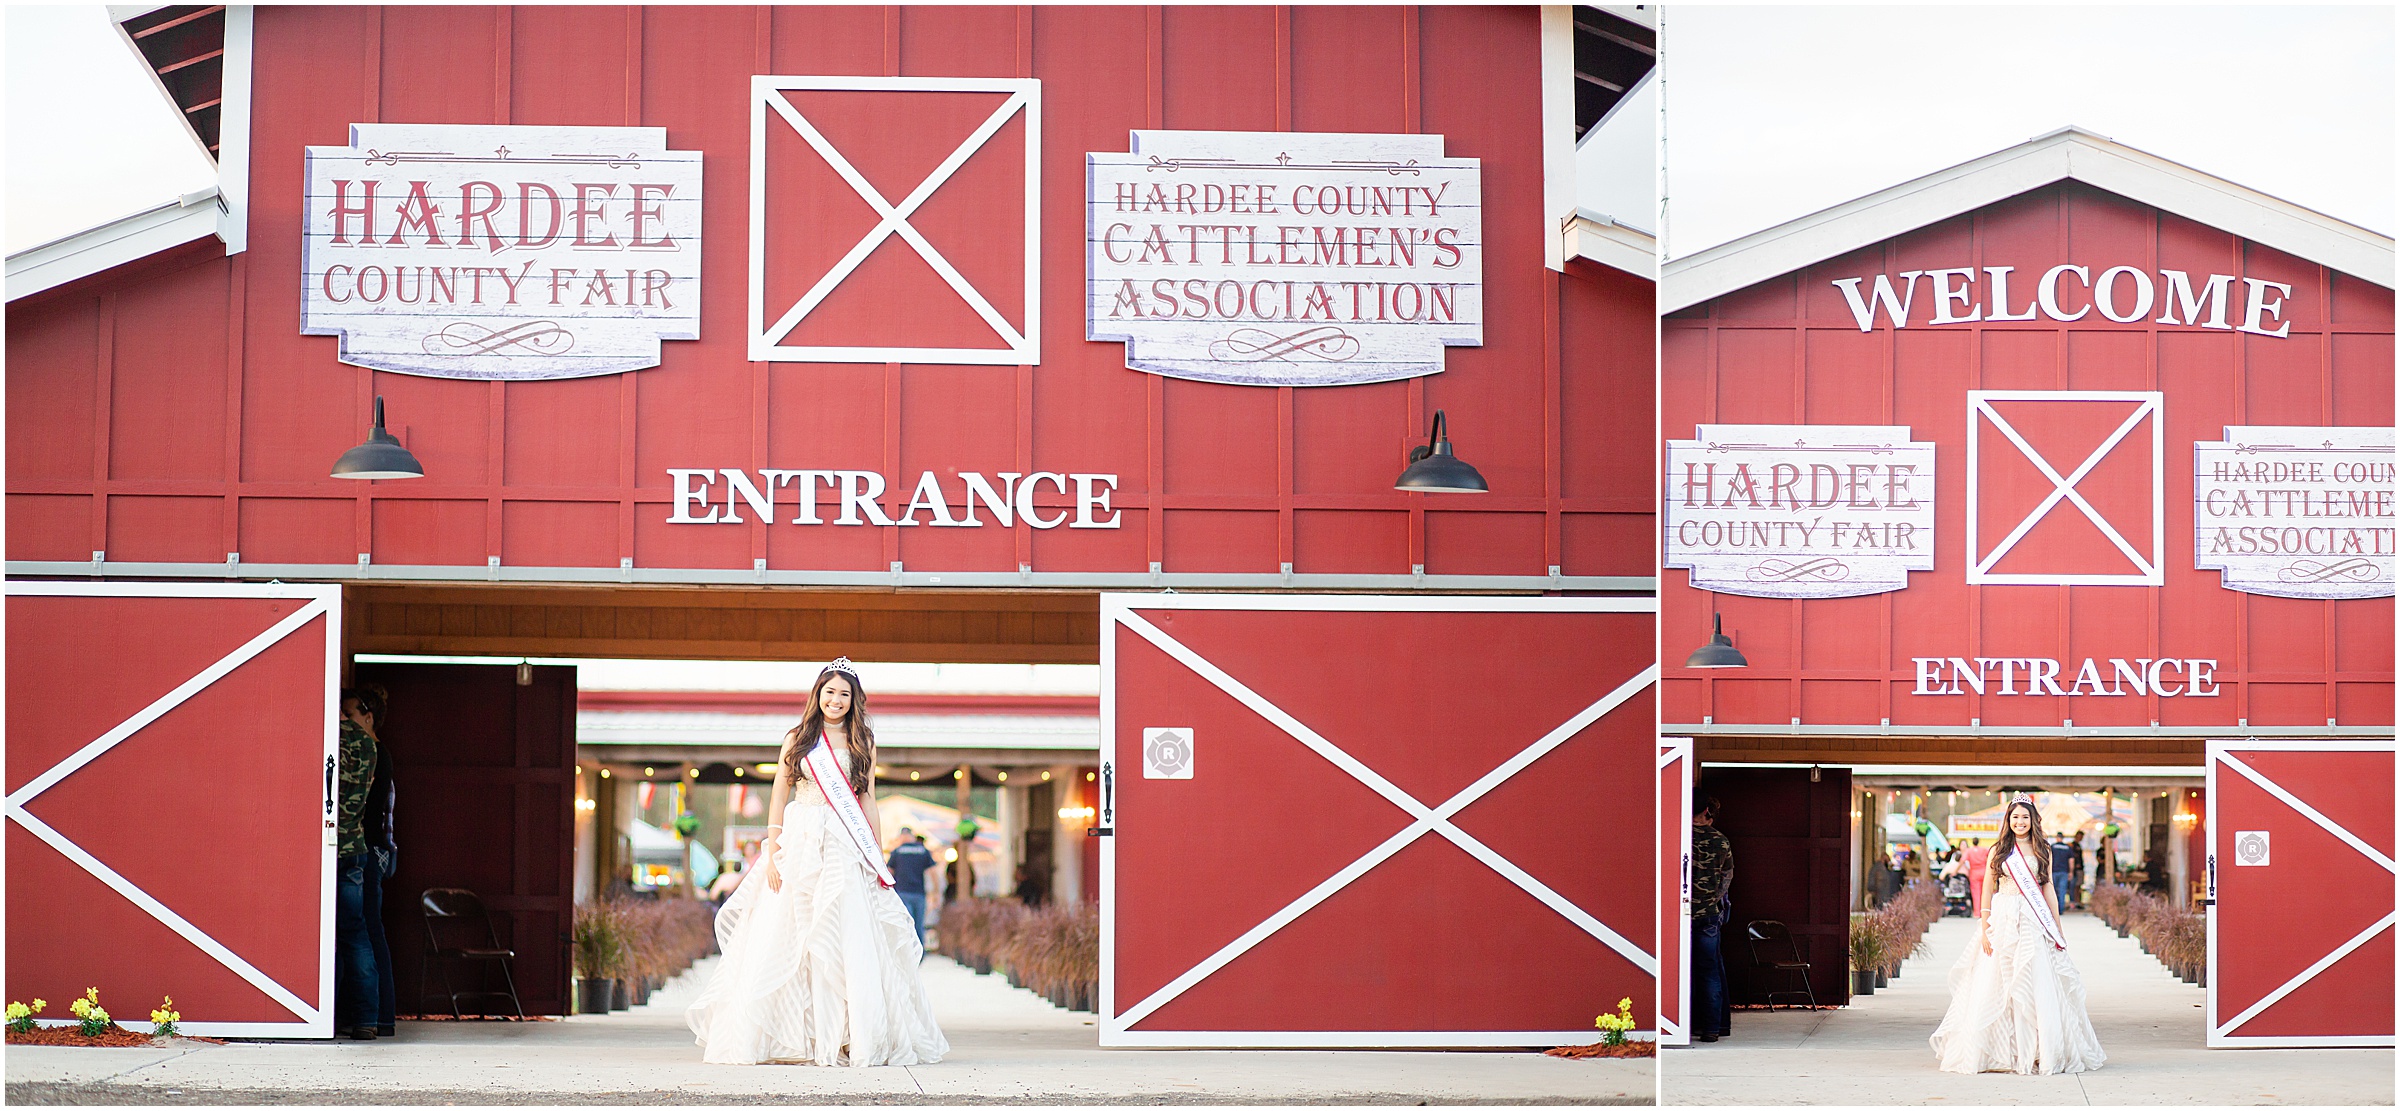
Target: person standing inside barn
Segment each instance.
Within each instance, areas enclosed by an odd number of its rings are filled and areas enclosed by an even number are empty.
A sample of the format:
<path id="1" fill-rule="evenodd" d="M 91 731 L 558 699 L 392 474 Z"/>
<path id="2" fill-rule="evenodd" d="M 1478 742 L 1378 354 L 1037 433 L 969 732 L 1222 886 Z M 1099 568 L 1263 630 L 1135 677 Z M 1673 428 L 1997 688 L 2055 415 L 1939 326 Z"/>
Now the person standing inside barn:
<path id="1" fill-rule="evenodd" d="M 378 982 L 375 1032 L 380 1037 L 396 1037 L 396 977 L 383 918 L 384 890 L 396 873 L 398 860 L 396 833 L 396 788 L 391 747 L 379 734 L 388 710 L 388 693 L 378 684 L 365 684 L 355 702 L 361 726 L 375 743 L 376 758 L 364 816 L 365 837 L 371 865 L 367 871 L 364 910 L 365 926 L 376 964 Z M 345 702 L 345 715 L 351 713 L 352 702 Z"/>
<path id="2" fill-rule="evenodd" d="M 377 762 L 377 745 L 366 704 L 370 692 L 354 689 L 343 691 L 338 753 L 336 957 L 337 961 L 336 1012 L 339 1029 L 355 1041 L 376 1039 L 380 988 L 375 952 L 367 926 L 369 876 L 380 886 L 380 869 L 369 850 L 365 820 Z"/>
<path id="3" fill-rule="evenodd" d="M 1712 795 L 1699 798 L 1693 812 L 1691 913 L 1692 961 L 1694 992 L 1693 1038 L 1708 1043 L 1730 1035 L 1731 1008 L 1723 952 L 1723 928 L 1730 914 L 1730 886 L 1733 870 L 1733 855 L 1729 838 L 1714 826 L 1720 803 Z"/>
<path id="4" fill-rule="evenodd" d="M 926 873 L 934 867 L 934 860 L 922 837 L 915 834 L 912 828 L 902 827 L 899 831 L 900 842 L 889 854 L 886 865 L 896 879 L 896 893 L 910 914 L 920 941 L 924 936 L 927 905 Z"/>

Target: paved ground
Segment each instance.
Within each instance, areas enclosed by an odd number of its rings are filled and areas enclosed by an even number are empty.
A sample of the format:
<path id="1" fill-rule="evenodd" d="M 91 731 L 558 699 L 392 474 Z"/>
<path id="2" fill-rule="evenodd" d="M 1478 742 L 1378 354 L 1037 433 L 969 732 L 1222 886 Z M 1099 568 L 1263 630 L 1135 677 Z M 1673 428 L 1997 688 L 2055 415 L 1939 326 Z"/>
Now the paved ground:
<path id="1" fill-rule="evenodd" d="M 1098 1048 L 1091 1015 L 1060 1010 L 996 976 L 981 977 L 936 956 L 923 967 L 953 1054 L 937 1066 L 836 1069 L 789 1066 L 702 1065 L 681 1011 L 709 968 L 707 961 L 654 995 L 650 1005 L 607 1016 L 581 1016 L 550 1023 L 403 1023 L 399 1039 L 373 1042 L 254 1042 L 160 1050 L 10 1047 L 5 1065 L 7 1103 L 474 1104 L 983 1104 L 1189 1104 L 1652 1103 L 1655 1086 L 1654 1061 L 1568 1060 L 1527 1052 L 1133 1050 Z"/>
<path id="2" fill-rule="evenodd" d="M 2063 919 L 2071 952 L 2085 980 L 2094 1028 L 2109 1059 L 2104 1069 L 2084 1074 L 2031 1077 L 2001 1074 L 1967 1076 L 1938 1072 L 1927 1039 L 1948 1007 L 1947 970 L 1973 936 L 1973 920 L 1947 917 L 1929 931 L 1925 953 L 1905 963 L 1902 976 L 1848 1008 L 1822 1011 L 1736 1012 L 1733 1039 L 1669 1050 L 1663 1061 L 1665 1102 L 1672 1104 L 2036 1105 L 2320 1105 L 2393 1104 L 2394 1051 L 2339 1049 L 2268 1050 L 2204 1048 L 2204 992 L 2176 979 L 2130 940 L 2120 939 L 2090 915 L 2072 914 Z"/>

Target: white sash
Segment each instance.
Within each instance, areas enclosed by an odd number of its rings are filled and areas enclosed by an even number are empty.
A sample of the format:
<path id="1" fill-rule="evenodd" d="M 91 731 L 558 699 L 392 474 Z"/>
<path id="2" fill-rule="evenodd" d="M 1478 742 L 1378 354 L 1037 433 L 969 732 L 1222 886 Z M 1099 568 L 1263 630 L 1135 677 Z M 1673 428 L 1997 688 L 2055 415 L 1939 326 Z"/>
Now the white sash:
<path id="1" fill-rule="evenodd" d="M 2021 846 L 2010 853 L 2003 867 L 2028 905 L 2037 923 L 2048 940 L 2059 950 L 2066 950 L 2063 933 L 2047 895 L 2032 872 L 2025 853 Z"/>
<path id="2" fill-rule="evenodd" d="M 858 801 L 848 785 L 846 774 L 832 753 L 828 742 L 822 737 L 804 759 L 812 781 L 841 822 L 854 844 L 875 873 L 880 884 L 887 888 L 894 888 L 897 882 L 886 866 Z"/>

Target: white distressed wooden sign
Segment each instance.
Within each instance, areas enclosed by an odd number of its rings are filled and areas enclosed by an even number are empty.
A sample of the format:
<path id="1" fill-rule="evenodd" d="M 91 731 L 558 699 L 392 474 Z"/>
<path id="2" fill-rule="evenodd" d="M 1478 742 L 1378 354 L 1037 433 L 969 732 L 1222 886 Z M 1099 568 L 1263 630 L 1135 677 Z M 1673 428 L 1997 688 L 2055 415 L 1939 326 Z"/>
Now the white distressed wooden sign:
<path id="1" fill-rule="evenodd" d="M 302 334 L 340 336 L 340 361 L 400 373 L 475 379 L 546 379 L 618 373 L 658 365 L 661 340 L 699 337 L 702 230 L 702 154 L 668 150 L 665 128 L 353 124 L 350 146 L 306 148 Z"/>
<path id="2" fill-rule="evenodd" d="M 1087 154 L 1087 339 L 1125 342 L 1129 368 L 1193 380 L 1264 386 L 1342 385 L 1426 376 L 1443 370 L 1445 346 L 1482 344 L 1480 162 L 1444 156 L 1440 135 L 1321 134 L 1270 132 L 1134 131 L 1131 154 Z"/>
<path id="3" fill-rule="evenodd" d="M 1757 597 L 1800 598 L 1848 597 L 1904 589 L 1910 571 L 1933 569 L 1935 444 L 1911 441 L 1907 426 L 1763 425 L 1701 425 L 1694 440 L 1668 440 L 1665 525 L 1666 566 L 1689 568 L 1694 588 Z"/>
<path id="4" fill-rule="evenodd" d="M 2394 596 L 2394 429 L 2387 427 L 2228 426 L 2223 441 L 2194 443 L 2196 568 L 2220 570 L 2224 588 L 2256 594 L 2318 599 Z"/>

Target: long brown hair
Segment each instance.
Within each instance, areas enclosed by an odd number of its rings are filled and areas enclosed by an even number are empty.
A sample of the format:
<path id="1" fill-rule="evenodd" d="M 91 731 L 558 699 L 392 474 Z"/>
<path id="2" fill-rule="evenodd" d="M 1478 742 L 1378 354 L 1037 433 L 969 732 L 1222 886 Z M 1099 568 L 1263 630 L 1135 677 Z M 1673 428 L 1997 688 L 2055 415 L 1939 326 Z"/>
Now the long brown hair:
<path id="1" fill-rule="evenodd" d="M 2047 844 L 2042 832 L 2039 812 L 2030 801 L 2019 799 L 2011 802 L 2004 814 L 1999 837 L 1988 866 L 1991 875 L 1997 877 L 2012 852 L 2041 852 L 2030 862 L 2038 884 L 2047 885 L 2050 881 L 2050 863 L 2047 857 Z M 2029 815 L 2029 830 L 2021 845 L 2013 829 L 2013 814 L 2022 807 Z"/>
<path id="2" fill-rule="evenodd" d="M 791 732 L 797 738 L 783 753 L 782 761 L 795 786 L 804 778 L 802 761 L 825 734 L 821 695 L 828 682 L 838 676 L 846 682 L 852 695 L 852 703 L 845 720 L 851 763 L 847 779 L 852 793 L 863 801 L 871 786 L 875 756 L 873 730 L 867 719 L 866 694 L 857 676 L 850 672 L 828 668 L 821 672 L 812 686 L 802 721 Z"/>

